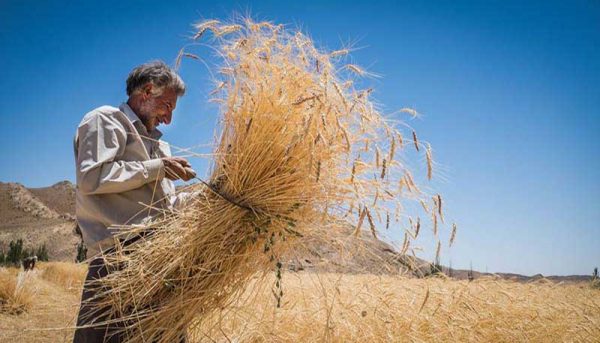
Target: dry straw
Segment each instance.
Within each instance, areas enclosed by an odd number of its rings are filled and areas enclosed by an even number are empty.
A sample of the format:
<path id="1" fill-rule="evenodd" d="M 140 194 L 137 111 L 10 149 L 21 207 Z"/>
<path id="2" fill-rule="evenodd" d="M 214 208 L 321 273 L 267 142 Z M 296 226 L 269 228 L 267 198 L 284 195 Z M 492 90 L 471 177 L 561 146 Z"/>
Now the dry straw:
<path id="1" fill-rule="evenodd" d="M 336 66 L 331 58 L 345 54 L 344 49 L 328 53 L 316 49 L 311 40 L 301 33 L 286 30 L 283 26 L 244 20 L 238 24 L 226 25 L 214 20 L 197 24 L 196 40 L 212 32 L 213 39 L 209 41 L 223 57 L 221 80 L 217 80 L 216 101 L 221 104 L 220 137 L 215 147 L 213 166 L 208 180 L 188 187 L 193 197 L 175 212 L 168 212 L 145 227 L 132 228 L 122 239 L 133 237 L 141 232 L 150 232 L 131 246 L 117 245 L 115 251 L 104 256 L 112 274 L 93 285 L 104 291 L 94 299 L 96 322 L 125 323 L 121 328 L 129 342 L 174 342 L 190 325 L 197 326 L 216 311 L 226 309 L 246 289 L 251 279 L 276 271 L 277 276 L 276 298 L 279 303 L 283 294 L 279 278 L 286 255 L 299 248 L 302 237 L 328 242 L 335 237 L 354 239 L 347 228 L 354 227 L 359 238 L 365 218 L 372 236 L 377 237 L 377 226 L 390 225 L 381 218 L 392 208 L 402 208 L 401 184 L 413 192 L 419 192 L 411 174 L 403 164 L 393 158 L 404 148 L 400 132 L 379 113 L 369 99 L 370 90 L 355 89 L 344 79 L 369 74 L 355 65 Z M 380 164 L 378 146 L 384 146 L 388 137 L 397 137 L 400 146 L 392 145 L 389 155 Z M 407 253 L 410 242 L 406 234 L 402 253 Z M 418 141 L 413 130 L 414 144 L 418 151 Z M 333 232 L 349 232 L 346 237 Z"/>

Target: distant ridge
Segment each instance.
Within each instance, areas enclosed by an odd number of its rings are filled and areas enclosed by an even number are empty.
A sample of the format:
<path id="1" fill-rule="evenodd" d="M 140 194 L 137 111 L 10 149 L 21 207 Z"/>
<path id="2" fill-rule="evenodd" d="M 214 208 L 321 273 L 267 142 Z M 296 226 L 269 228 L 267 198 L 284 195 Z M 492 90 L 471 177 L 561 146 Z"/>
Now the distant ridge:
<path id="1" fill-rule="evenodd" d="M 27 248 L 46 243 L 51 260 L 73 261 L 76 253 L 76 247 L 80 240 L 75 219 L 75 187 L 70 181 L 62 181 L 48 187 L 28 188 L 18 183 L 0 183 L 0 250 L 8 251 L 8 242 L 21 238 Z M 365 233 L 358 239 L 349 239 L 350 231 L 331 233 L 331 241 L 319 242 L 306 239 L 302 242 L 305 248 L 288 257 L 287 269 L 296 270 L 321 271 L 343 273 L 402 274 L 415 277 L 421 277 L 429 274 L 432 265 L 428 262 L 408 255 L 400 255 L 392 246 Z M 544 276 L 540 274 L 529 276 L 510 273 L 484 273 L 472 271 L 473 278 L 494 277 L 522 282 L 546 281 L 561 282 L 579 282 L 591 280 L 591 276 L 580 275 L 562 276 Z M 469 278 L 469 271 L 442 267 L 442 271 L 456 279 L 465 280 Z M 352 256 L 341 256 L 339 251 L 353 252 Z"/>

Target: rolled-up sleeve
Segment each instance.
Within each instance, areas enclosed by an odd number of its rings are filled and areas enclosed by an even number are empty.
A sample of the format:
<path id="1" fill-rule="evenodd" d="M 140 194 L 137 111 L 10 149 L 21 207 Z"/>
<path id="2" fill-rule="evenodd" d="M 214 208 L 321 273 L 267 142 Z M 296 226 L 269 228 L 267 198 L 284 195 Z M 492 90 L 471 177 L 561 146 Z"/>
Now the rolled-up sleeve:
<path id="1" fill-rule="evenodd" d="M 121 124 L 98 111 L 88 118 L 78 127 L 76 145 L 77 149 L 76 164 L 77 162 L 76 178 L 79 191 L 86 194 L 118 193 L 138 188 L 147 183 L 164 178 L 164 166 L 161 159 L 154 159 L 146 161 L 129 161 L 119 160 L 127 144 L 127 132 Z"/>

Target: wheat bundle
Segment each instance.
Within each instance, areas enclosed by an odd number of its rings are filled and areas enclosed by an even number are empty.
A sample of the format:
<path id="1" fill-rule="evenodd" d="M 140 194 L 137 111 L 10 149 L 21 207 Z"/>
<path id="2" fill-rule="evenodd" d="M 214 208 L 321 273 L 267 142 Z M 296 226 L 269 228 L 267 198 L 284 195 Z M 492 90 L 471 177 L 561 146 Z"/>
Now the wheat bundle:
<path id="1" fill-rule="evenodd" d="M 182 207 L 161 217 L 143 228 L 133 228 L 126 234 L 131 236 L 151 227 L 153 232 L 131 245 L 117 244 L 115 251 L 105 255 L 111 274 L 97 282 L 105 291 L 94 300 L 98 309 L 110 307 L 110 313 L 96 321 L 125 323 L 122 328 L 130 342 L 152 341 L 171 342 L 194 321 L 226 306 L 242 292 L 251 278 L 275 270 L 280 277 L 283 255 L 295 247 L 300 237 L 325 237 L 334 230 L 352 225 L 357 236 L 364 228 L 376 236 L 378 223 L 389 227 L 390 218 L 398 220 L 402 200 L 408 194 L 421 197 L 411 174 L 395 156 L 404 148 L 401 133 L 388 123 L 369 100 L 370 90 L 356 90 L 352 84 L 350 74 L 364 75 L 365 71 L 354 65 L 339 66 L 339 56 L 348 52 L 342 50 L 329 53 L 317 50 L 309 38 L 298 32 L 291 32 L 280 25 L 244 20 L 238 25 L 227 25 L 211 20 L 198 24 L 195 39 L 212 33 L 212 40 L 224 61 L 220 73 L 222 79 L 215 92 L 216 100 L 221 103 L 221 134 L 214 151 L 213 166 L 208 181 L 190 186 L 194 196 Z M 275 288 L 275 297 L 281 297 L 278 278 Z M 183 50 L 179 57 L 197 57 Z"/>

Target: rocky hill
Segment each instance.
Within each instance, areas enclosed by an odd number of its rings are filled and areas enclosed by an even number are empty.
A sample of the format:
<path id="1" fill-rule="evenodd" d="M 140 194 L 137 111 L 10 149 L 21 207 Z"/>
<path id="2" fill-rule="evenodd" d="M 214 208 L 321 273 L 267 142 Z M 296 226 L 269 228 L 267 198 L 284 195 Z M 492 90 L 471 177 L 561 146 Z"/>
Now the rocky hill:
<path id="1" fill-rule="evenodd" d="M 10 240 L 22 239 L 26 248 L 36 248 L 43 244 L 47 246 L 50 260 L 73 261 L 76 253 L 76 246 L 81 241 L 76 232 L 76 227 L 74 205 L 74 186 L 66 180 L 50 187 L 29 189 L 18 183 L 0 183 L 0 250 L 7 252 Z"/>
<path id="2" fill-rule="evenodd" d="M 28 190 L 51 210 L 69 219 L 75 219 L 75 188 L 73 184 L 68 181 L 62 181 L 49 187 L 39 188 L 32 188 Z"/>

